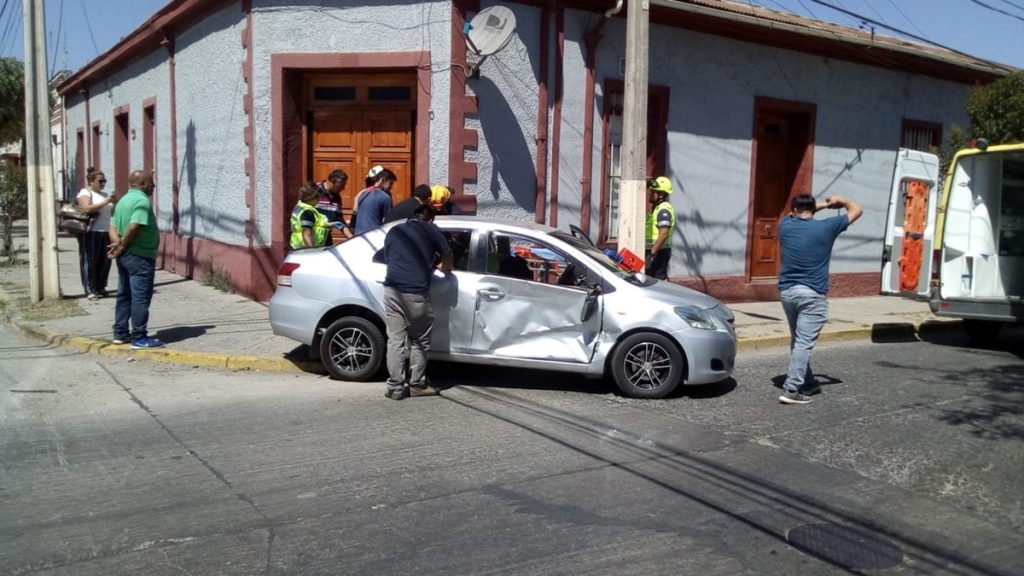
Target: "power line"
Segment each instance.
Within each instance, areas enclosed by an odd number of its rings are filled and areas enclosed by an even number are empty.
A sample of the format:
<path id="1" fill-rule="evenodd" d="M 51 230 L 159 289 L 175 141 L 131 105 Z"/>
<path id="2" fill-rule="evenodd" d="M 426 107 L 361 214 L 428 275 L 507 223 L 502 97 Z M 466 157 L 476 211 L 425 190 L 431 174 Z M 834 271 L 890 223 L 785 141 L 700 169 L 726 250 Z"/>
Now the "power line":
<path id="1" fill-rule="evenodd" d="M 969 0 L 977 5 L 982 7 L 993 11 L 1016 19 L 1024 22 L 1024 17 L 1011 13 L 996 7 L 990 5 L 985 3 L 980 0 Z"/>
<path id="2" fill-rule="evenodd" d="M 809 0 L 809 1 L 855 18 L 859 18 L 867 23 L 873 24 L 879 27 L 902 35 L 915 40 L 976 60 L 983 60 L 979 58 L 939 43 L 919 35 L 914 34 L 887 24 L 850 11 L 830 3 L 823 0 Z M 978 0 L 970 0 L 975 2 Z"/>
<path id="3" fill-rule="evenodd" d="M 60 45 L 62 33 L 62 26 L 64 11 L 64 0 L 61 0 L 60 5 L 60 12 L 58 20 L 56 39 L 54 49 L 53 63 L 52 64 L 48 76 L 52 76 L 56 71 L 56 60 Z"/>
<path id="4" fill-rule="evenodd" d="M 100 51 L 97 44 L 91 23 L 88 16 L 88 11 L 84 4 L 84 0 L 79 0 L 87 27 L 91 41 L 94 47 L 95 55 L 99 55 Z"/>
<path id="5" fill-rule="evenodd" d="M 11 6 L 13 8 L 7 14 L 7 22 L 4 27 L 4 31 L 0 41 L 0 53 L 6 53 L 13 52 L 15 46 L 15 42 L 16 33 L 18 29 L 17 25 L 19 18 L 17 13 L 21 12 L 21 0 L 14 0 Z"/>
<path id="6" fill-rule="evenodd" d="M 887 0 L 899 14 L 920 34 L 923 36 L 925 33 L 900 9 L 897 3 L 893 0 Z"/>
<path id="7" fill-rule="evenodd" d="M 1002 2 L 1010 6 L 1018 9 L 1024 11 L 1024 6 L 1014 3 L 1016 2 L 1012 2 L 1009 0 L 999 0 Z"/>

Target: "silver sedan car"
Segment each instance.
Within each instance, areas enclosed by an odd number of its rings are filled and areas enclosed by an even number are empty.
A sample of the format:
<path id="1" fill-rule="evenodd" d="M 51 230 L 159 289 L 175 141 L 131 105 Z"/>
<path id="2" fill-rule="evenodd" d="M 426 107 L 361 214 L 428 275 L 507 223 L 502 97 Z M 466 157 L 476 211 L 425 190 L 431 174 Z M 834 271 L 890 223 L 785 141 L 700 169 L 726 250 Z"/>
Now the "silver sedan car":
<path id="1" fill-rule="evenodd" d="M 732 375 L 736 348 L 732 311 L 710 296 L 670 283 L 625 271 L 582 235 L 535 224 L 465 216 L 449 216 L 434 220 L 453 248 L 455 264 L 452 274 L 434 271 L 431 294 L 435 319 L 429 358 L 448 361 L 573 372 L 596 378 L 610 374 L 625 396 L 659 399 L 673 392 L 681 383 L 700 384 L 720 381 Z M 383 296 L 385 265 L 374 261 L 374 255 L 382 248 L 390 223 L 332 247 L 301 250 L 290 253 L 279 268 L 276 291 L 270 302 L 270 319 L 274 332 L 310 346 L 313 355 L 320 357 L 333 378 L 362 382 L 377 375 L 386 353 Z"/>

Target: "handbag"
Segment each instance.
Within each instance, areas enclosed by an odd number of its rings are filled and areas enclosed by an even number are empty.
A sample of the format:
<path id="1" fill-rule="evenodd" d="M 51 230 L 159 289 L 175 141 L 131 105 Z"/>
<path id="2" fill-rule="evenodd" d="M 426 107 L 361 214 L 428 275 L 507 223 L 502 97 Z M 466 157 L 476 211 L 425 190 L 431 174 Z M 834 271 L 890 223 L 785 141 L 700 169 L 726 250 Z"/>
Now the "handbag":
<path id="1" fill-rule="evenodd" d="M 87 213 L 76 204 L 68 203 L 64 203 L 61 207 L 58 214 L 59 218 L 59 222 L 58 226 L 61 231 L 73 235 L 80 235 L 88 231 L 92 220 L 94 216 Z"/>

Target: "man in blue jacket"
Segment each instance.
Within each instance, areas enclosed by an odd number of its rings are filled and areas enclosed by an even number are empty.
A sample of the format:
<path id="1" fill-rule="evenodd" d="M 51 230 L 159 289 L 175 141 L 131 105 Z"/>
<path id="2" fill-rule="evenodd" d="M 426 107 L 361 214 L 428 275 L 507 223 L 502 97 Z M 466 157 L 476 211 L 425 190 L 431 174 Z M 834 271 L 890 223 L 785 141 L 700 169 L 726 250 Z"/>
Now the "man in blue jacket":
<path id="1" fill-rule="evenodd" d="M 389 375 L 385 396 L 399 401 L 409 396 L 430 396 L 439 394 L 437 389 L 429 385 L 425 373 L 433 323 L 433 315 L 430 290 L 432 274 L 436 264 L 445 274 L 452 270 L 453 257 L 450 246 L 438 227 L 433 223 L 434 213 L 432 207 L 425 205 L 416 209 L 414 216 L 390 229 L 385 239 L 382 255 L 387 268 L 384 284 L 385 321 L 388 340 L 386 362 Z"/>

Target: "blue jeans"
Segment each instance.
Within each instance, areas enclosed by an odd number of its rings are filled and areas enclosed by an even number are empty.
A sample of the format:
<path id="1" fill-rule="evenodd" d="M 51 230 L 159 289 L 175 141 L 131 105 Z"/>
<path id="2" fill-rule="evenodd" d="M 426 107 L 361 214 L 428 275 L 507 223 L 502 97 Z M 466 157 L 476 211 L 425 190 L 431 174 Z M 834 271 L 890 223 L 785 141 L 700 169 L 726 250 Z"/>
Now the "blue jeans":
<path id="1" fill-rule="evenodd" d="M 796 285 L 781 291 L 781 302 L 787 317 L 791 336 L 791 356 L 783 389 L 788 392 L 799 392 L 806 382 L 813 385 L 814 381 L 810 363 L 810 358 L 820 333 L 828 317 L 828 303 L 825 295 L 819 293 L 808 287 L 801 285 Z"/>
<path id="2" fill-rule="evenodd" d="M 113 329 L 114 339 L 127 339 L 133 342 L 147 337 L 147 328 L 150 304 L 154 290 L 155 266 L 155 259 L 146 258 L 125 251 L 116 261 L 119 275 L 119 281 Z"/>

